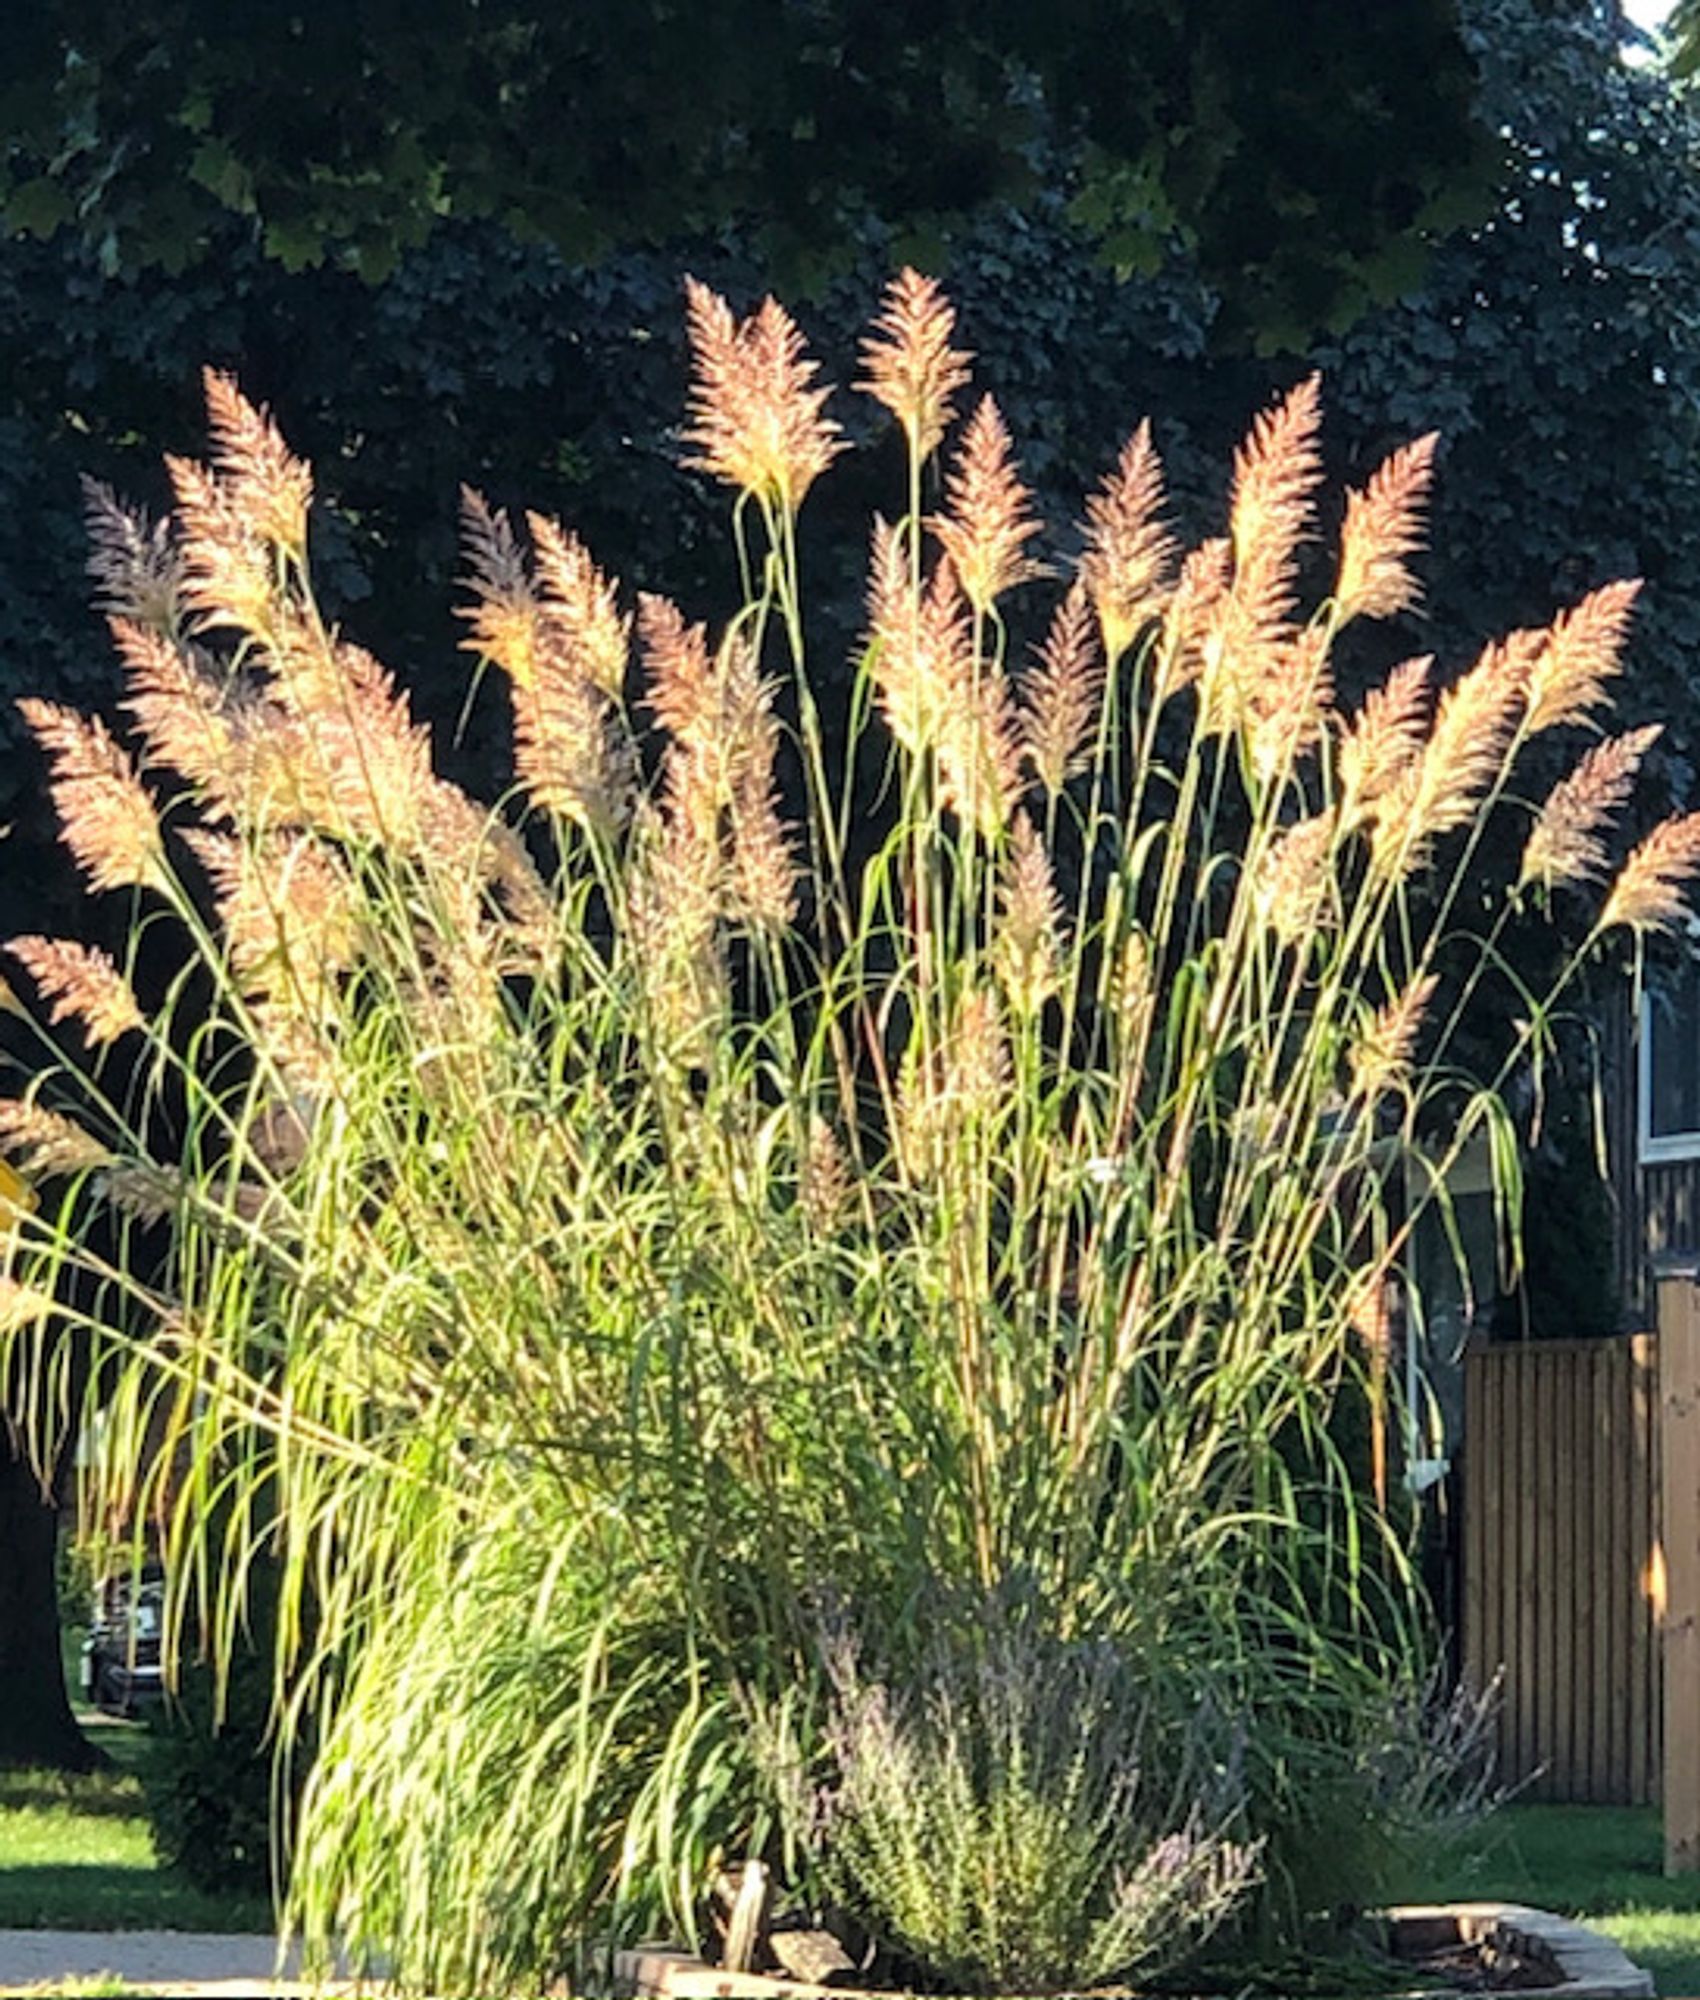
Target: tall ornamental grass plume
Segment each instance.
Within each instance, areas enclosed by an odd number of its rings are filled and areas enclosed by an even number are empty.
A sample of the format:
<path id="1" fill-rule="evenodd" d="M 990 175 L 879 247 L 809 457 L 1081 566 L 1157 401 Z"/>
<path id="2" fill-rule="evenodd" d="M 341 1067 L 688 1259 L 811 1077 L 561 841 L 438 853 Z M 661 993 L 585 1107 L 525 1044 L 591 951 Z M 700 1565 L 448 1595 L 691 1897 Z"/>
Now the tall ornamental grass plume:
<path id="1" fill-rule="evenodd" d="M 1582 954 L 1675 925 L 1700 858 L 1700 814 L 1667 821 L 1630 850 L 1618 827 L 1653 731 L 1601 736 L 1635 586 L 1615 583 L 1456 670 L 1411 658 L 1347 706 L 1333 667 L 1346 628 L 1412 608 L 1433 441 L 1406 446 L 1347 497 L 1329 594 L 1301 603 L 1317 544 L 1319 390 L 1309 380 L 1257 419 L 1234 464 L 1225 533 L 1181 551 L 1149 426 L 1135 429 L 1065 539 L 1039 522 L 996 401 L 974 394 L 946 299 L 906 271 L 867 336 L 859 385 L 901 428 L 908 482 L 870 532 L 865 636 L 844 711 L 823 714 L 808 654 L 797 513 L 847 445 L 797 326 L 771 298 L 747 319 L 692 283 L 688 462 L 727 487 L 743 602 L 723 630 L 604 575 L 568 526 L 466 497 L 466 652 L 506 682 L 515 783 L 493 808 L 445 779 L 395 677 L 320 613 L 309 582 L 310 473 L 227 377 L 207 376 L 211 462 L 172 461 L 175 514 L 160 526 L 93 492 L 94 570 L 127 681 L 118 725 L 26 701 L 68 848 L 92 889 L 130 899 L 128 952 L 28 936 L 6 947 L 41 1052 L 0 1103 L 0 1148 L 42 1197 L 10 1214 L 0 1328 L 44 1451 L 92 1398 L 105 1410 L 94 1501 L 163 1538 L 171 1623 L 231 1655 L 256 1563 L 276 1574 L 278 1744 L 317 1743 L 292 1835 L 289 1917 L 313 1948 L 372 1946 L 405 1984 L 440 1993 L 521 1991 L 622 1936 L 699 1933 L 705 1885 L 725 1861 L 766 1855 L 803 1903 L 822 1894 L 833 1856 L 790 1833 L 768 1744 L 781 1726 L 829 1790 L 860 1797 L 854 1719 L 820 1636 L 839 1606 L 898 1717 L 950 1716 L 961 1742 L 1018 1741 L 1021 1707 L 974 1708 L 998 1683 L 993 1607 L 1021 1604 L 1025 1645 L 1113 1658 L 1140 1688 L 1140 1839 L 1118 1881 L 1085 1867 L 1055 1980 L 1156 1972 L 1207 1925 L 1149 1926 L 1131 1882 L 1163 1850 L 1215 1886 L 1199 1907 L 1286 1925 L 1365 1889 L 1408 1814 L 1389 1717 L 1420 1735 L 1431 1648 L 1388 1458 L 1391 1335 L 1413 1230 L 1463 1148 L 1485 1131 L 1513 1209 L 1516 1139 L 1499 1090 L 1540 1058 Z M 1550 991 L 1518 985 L 1515 935 L 1562 899 L 1592 911 Z M 1518 793 L 1524 753 L 1556 731 L 1581 754 L 1542 802 Z M 1056 1826 L 1075 1767 L 1034 1750 L 1032 1827 Z M 892 1937 L 891 1869 L 863 1858 L 861 1919 Z M 1498 1016 L 1488 1074 L 1461 1066 L 1461 1023 Z M 1487 827 L 1522 863 L 1483 906 Z M 176 977 L 144 1004 L 135 975 L 142 946 Z M 914 1725 L 942 1784 L 949 1731 Z"/>

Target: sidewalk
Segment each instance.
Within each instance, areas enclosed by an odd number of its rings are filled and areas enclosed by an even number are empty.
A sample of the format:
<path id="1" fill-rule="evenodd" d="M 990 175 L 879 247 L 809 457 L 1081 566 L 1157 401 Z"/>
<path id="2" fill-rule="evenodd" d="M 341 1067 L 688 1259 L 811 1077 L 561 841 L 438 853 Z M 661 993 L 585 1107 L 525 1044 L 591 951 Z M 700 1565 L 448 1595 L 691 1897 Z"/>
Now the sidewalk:
<path id="1" fill-rule="evenodd" d="M 199 2000 L 257 2000 L 305 1992 L 287 1976 L 296 1966 L 287 1962 L 283 1978 L 276 1976 L 276 1942 L 267 1936 L 156 1931 L 70 1932 L 43 1930 L 0 1930 L 0 1996 L 47 1988 L 66 1997 L 84 1991 L 112 1994 L 115 1982 L 130 1991 L 151 1996 L 197 1996 Z"/>

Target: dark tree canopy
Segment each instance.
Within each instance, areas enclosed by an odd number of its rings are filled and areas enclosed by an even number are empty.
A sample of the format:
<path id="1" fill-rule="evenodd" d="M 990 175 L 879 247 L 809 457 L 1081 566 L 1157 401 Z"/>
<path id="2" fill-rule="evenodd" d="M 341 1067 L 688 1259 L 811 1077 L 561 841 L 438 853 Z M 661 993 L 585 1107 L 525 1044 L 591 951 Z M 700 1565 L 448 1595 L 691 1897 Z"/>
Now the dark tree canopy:
<path id="1" fill-rule="evenodd" d="M 1279 336 L 1338 322 L 1416 274 L 1426 238 L 1484 201 L 1498 151 L 1473 106 L 1473 74 L 1451 0 L 1366 8 L 1359 0 L 1047 0 L 622 0 L 618 8 L 574 0 L 303 0 L 61 0 L 0 10 L 0 221 L 37 234 L 70 227 L 98 246 L 108 269 L 192 264 L 229 211 L 249 217 L 265 253 L 292 269 L 330 260 L 380 278 L 446 218 L 483 218 L 550 243 L 573 261 L 740 224 L 758 229 L 768 267 L 794 289 L 854 263 L 873 218 L 924 244 L 995 202 L 1030 203 L 1044 178 L 1040 158 L 1068 158 L 1075 213 L 1113 266 L 1149 269 L 1180 243 L 1238 320 Z"/>

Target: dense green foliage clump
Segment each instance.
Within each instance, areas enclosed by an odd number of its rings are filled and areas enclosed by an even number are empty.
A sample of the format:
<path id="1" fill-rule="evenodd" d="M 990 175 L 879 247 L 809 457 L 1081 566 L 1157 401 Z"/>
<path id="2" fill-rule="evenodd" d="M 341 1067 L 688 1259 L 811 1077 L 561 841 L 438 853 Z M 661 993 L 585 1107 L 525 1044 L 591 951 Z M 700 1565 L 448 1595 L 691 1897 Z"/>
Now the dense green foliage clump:
<path id="1" fill-rule="evenodd" d="M 1443 679 L 1414 656 L 1349 693 L 1355 639 L 1413 610 L 1437 441 L 1413 439 L 1345 495 L 1324 542 L 1320 385 L 1310 376 L 1260 414 L 1233 461 L 1226 529 L 1183 553 L 1148 423 L 1084 499 L 1077 555 L 1061 560 L 937 284 L 905 269 L 859 349 L 860 386 L 901 440 L 892 508 L 870 522 L 863 631 L 848 678 L 817 675 L 800 525 L 856 458 L 798 327 L 770 296 L 747 319 L 691 280 L 685 464 L 728 489 L 739 598 L 712 624 L 610 579 L 571 529 L 465 494 L 465 648 L 506 683 L 511 767 L 493 809 L 444 775 L 398 681 L 320 608 L 309 553 L 313 474 L 226 375 L 207 375 L 212 462 L 173 459 L 167 524 L 93 492 L 94 567 L 123 671 L 126 734 L 40 697 L 23 703 L 78 872 L 132 911 L 121 956 L 42 934 L 9 943 L 35 998 L 38 1054 L 0 1106 L 0 1148 L 63 1198 L 9 1218 L 0 1338 L 48 1456 L 81 1378 L 104 1417 L 100 1515 L 159 1522 L 177 1643 L 191 1614 L 228 1664 L 256 1564 L 277 1565 L 277 1741 L 313 1737 L 288 1892 L 311 1945 L 372 1948 L 425 1991 L 524 1990 L 603 1943 L 665 1922 L 691 1935 L 725 1862 L 773 1863 L 795 1898 L 840 1894 L 877 1939 L 955 1985 L 1078 1984 L 1162 1972 L 1234 1919 L 1291 1943 L 1320 1905 L 1368 1899 L 1410 1834 L 1452 1810 L 1459 1739 L 1429 1711 L 1433 1638 L 1390 1475 L 1392 1321 L 1410 1237 L 1478 1136 L 1512 1205 L 1518 1160 L 1503 1086 L 1546 1060 L 1558 1006 L 1596 945 L 1672 930 L 1700 860 L 1700 814 L 1623 827 L 1656 727 L 1601 737 L 1639 585 L 1614 579 Z M 158 1000 L 136 987 L 143 946 L 169 926 L 189 967 Z M 1586 928 L 1539 983 L 1518 971 L 1560 903 Z M 1485 1079 L 1465 1037 L 1477 1003 L 1501 1024 Z"/>

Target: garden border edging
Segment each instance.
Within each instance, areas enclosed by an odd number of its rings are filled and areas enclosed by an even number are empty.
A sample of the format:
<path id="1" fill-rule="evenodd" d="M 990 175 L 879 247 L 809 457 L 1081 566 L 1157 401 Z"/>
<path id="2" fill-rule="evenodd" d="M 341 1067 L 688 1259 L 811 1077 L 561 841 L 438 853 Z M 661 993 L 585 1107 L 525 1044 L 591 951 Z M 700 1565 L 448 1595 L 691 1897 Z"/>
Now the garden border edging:
<path id="1" fill-rule="evenodd" d="M 1615 1942 L 1579 1923 L 1526 1905 L 1493 1901 L 1396 1905 L 1384 1912 L 1393 1945 L 1416 1955 L 1462 1945 L 1497 1943 L 1551 1970 L 1551 1984 L 1519 1990 L 1518 2000 L 1653 2000 L 1656 1991 L 1652 1975 L 1634 1964 Z M 676 1948 L 650 1944 L 615 1953 L 613 1968 L 614 1991 L 633 2000 L 894 2000 L 892 1993 L 821 1985 L 776 1975 L 728 1973 Z M 1455 1988 L 1428 1986 L 1411 1990 L 1402 2000 L 1455 2000 Z"/>
<path id="2" fill-rule="evenodd" d="M 1444 1949 L 1451 1945 L 1499 1942 L 1522 1956 L 1550 1967 L 1554 1978 L 1548 1987 L 1521 1989 L 1521 2000 L 1541 2000 L 1544 1995 L 1561 1996 L 1561 2000 L 1650 2000 L 1656 1991 L 1652 1975 L 1634 1964 L 1615 1942 L 1582 1924 L 1550 1912 L 1515 1903 L 1482 1901 L 1394 1906 L 1385 1912 L 1397 1943 L 1415 1952 Z"/>

